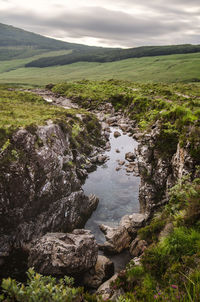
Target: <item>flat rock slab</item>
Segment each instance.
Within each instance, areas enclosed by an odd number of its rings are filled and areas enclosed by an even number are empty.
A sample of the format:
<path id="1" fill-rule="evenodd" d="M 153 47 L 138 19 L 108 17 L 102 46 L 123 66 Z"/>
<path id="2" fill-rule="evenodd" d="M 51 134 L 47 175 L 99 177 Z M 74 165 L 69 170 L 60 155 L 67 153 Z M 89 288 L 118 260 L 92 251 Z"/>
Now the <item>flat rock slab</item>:
<path id="1" fill-rule="evenodd" d="M 78 229 L 70 233 L 48 233 L 44 236 L 37 240 L 35 244 L 32 248 L 30 252 L 28 261 L 29 267 L 34 267 L 36 271 L 42 274 L 61 275 L 74 275 L 83 273 L 89 270 L 95 266 L 97 260 L 98 254 L 98 246 L 94 237 L 89 230 Z"/>

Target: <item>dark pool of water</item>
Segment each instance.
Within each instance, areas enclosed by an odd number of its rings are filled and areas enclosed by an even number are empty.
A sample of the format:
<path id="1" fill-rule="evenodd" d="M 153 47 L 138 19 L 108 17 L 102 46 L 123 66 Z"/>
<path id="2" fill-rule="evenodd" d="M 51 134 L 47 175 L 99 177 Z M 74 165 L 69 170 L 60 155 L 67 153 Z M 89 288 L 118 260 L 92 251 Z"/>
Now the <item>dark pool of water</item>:
<path id="1" fill-rule="evenodd" d="M 111 158 L 106 163 L 98 167 L 96 171 L 90 173 L 83 186 L 84 191 L 87 196 L 92 193 L 99 197 L 99 204 L 96 210 L 86 224 L 85 228 L 91 230 L 95 236 L 98 243 L 103 243 L 105 240 L 104 236 L 99 228 L 99 224 L 104 224 L 112 226 L 116 226 L 120 220 L 124 215 L 139 212 L 139 204 L 138 199 L 140 178 L 132 174 L 128 174 L 123 166 L 121 170 L 117 171 L 115 170 L 118 165 L 117 160 L 125 160 L 125 153 L 134 151 L 135 147 L 137 147 L 137 143 L 133 138 L 123 134 L 122 131 L 117 128 L 111 128 L 110 142 L 111 144 L 111 150 L 104 153 Z M 117 129 L 122 135 L 119 137 L 115 138 L 113 134 Z M 120 149 L 120 153 L 116 153 L 116 149 Z"/>

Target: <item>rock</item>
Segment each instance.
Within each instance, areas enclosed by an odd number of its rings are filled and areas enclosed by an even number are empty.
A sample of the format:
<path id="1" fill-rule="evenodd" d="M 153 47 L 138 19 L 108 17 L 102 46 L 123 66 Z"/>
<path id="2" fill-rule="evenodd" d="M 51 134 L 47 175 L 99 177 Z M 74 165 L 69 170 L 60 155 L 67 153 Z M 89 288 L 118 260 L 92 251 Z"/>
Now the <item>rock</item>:
<path id="1" fill-rule="evenodd" d="M 129 152 L 125 154 L 125 159 L 129 161 L 130 162 L 134 161 L 136 157 L 136 155 L 134 153 L 130 152 Z"/>
<path id="2" fill-rule="evenodd" d="M 119 131 L 115 131 L 114 134 L 115 139 L 116 138 L 122 135 L 120 133 Z"/>
<path id="3" fill-rule="evenodd" d="M 123 132 L 127 132 L 130 126 L 127 124 L 119 124 L 119 126 Z"/>
<path id="4" fill-rule="evenodd" d="M 139 257 L 134 257 L 132 260 L 134 261 L 135 265 L 140 265 L 141 263 L 141 258 Z"/>
<path id="5" fill-rule="evenodd" d="M 112 261 L 106 257 L 102 255 L 98 255 L 98 258 L 96 263 L 95 268 L 91 269 L 89 272 L 85 273 L 83 283 L 87 288 L 92 288 L 96 289 L 104 282 L 113 276 L 114 272 L 114 265 Z"/>
<path id="6" fill-rule="evenodd" d="M 110 150 L 111 148 L 111 146 L 110 142 L 107 142 L 105 146 L 105 150 Z"/>
<path id="7" fill-rule="evenodd" d="M 87 163 L 87 156 L 84 151 L 72 150 L 70 140 L 70 133 L 67 127 L 67 123 L 61 125 L 48 121 L 46 125 L 40 126 L 34 128 L 20 129 L 14 132 L 11 141 L 11 147 L 16 151 L 19 156 L 1 169 L 7 150 L 1 155 L 0 168 L 1 172 L 0 191 L 0 240 L 14 249 L 26 249 L 31 241 L 42 236 L 48 232 L 70 232 L 75 228 L 82 228 L 96 206 L 84 193 L 81 187 L 81 182 L 78 176 L 79 173 L 85 178 L 87 171 L 79 167 Z M 5 254 L 5 250 L 4 246 L 0 244 L 0 254 L 8 261 L 10 255 Z M 7 248 L 8 254 L 11 254 L 11 249 Z M 7 234 L 6 238 L 3 234 Z M 89 146 L 88 140 L 86 143 Z"/>
<path id="8" fill-rule="evenodd" d="M 141 240 L 138 238 L 136 238 L 131 244 L 129 249 L 130 253 L 133 257 L 137 257 L 141 255 L 145 250 L 146 249 L 148 244 L 147 243 L 145 240 Z"/>
<path id="9" fill-rule="evenodd" d="M 163 237 L 165 237 L 171 233 L 174 227 L 173 223 L 169 222 L 171 223 L 167 223 L 164 228 L 160 233 L 158 239 L 161 240 L 162 240 Z"/>
<path id="10" fill-rule="evenodd" d="M 108 161 L 108 156 L 104 155 L 98 155 L 97 158 L 97 162 L 101 164 L 105 162 L 107 159 Z"/>
<path id="11" fill-rule="evenodd" d="M 118 119 L 119 118 L 115 116 L 116 117 L 114 117 L 107 118 L 106 122 L 110 125 L 112 125 L 115 124 L 113 125 L 117 124 Z"/>
<path id="12" fill-rule="evenodd" d="M 105 131 L 104 133 L 104 137 L 105 137 L 108 142 L 110 137 L 110 132 Z"/>
<path id="13" fill-rule="evenodd" d="M 89 270 L 95 266 L 97 260 L 98 252 L 98 247 L 95 239 L 91 232 L 87 230 L 79 229 L 80 230 L 75 230 L 71 233 L 48 233 L 42 237 L 38 240 L 36 242 L 30 251 L 28 262 L 29 267 L 34 267 L 36 271 L 42 274 L 46 275 L 67 275 L 74 276 L 77 274 L 81 274 Z"/>
<path id="14" fill-rule="evenodd" d="M 123 160 L 119 160 L 118 163 L 120 166 L 124 165 L 125 163 L 125 161 Z"/>
<path id="15" fill-rule="evenodd" d="M 144 134 L 142 133 L 134 133 L 133 136 L 134 139 L 138 140 L 142 138 Z"/>
<path id="16" fill-rule="evenodd" d="M 118 149 L 114 150 L 117 152 L 115 153 L 120 153 L 120 150 Z"/>
<path id="17" fill-rule="evenodd" d="M 114 276 L 105 282 L 97 289 L 96 293 L 97 295 L 101 295 L 103 300 L 107 300 L 114 294 L 114 290 L 112 285 L 115 280 L 116 280 L 118 276 L 117 272 Z"/>
<path id="18" fill-rule="evenodd" d="M 133 165 L 128 165 L 127 169 L 126 167 L 126 172 L 129 173 L 130 173 L 134 172 L 135 168 L 135 166 Z"/>
<path id="19" fill-rule="evenodd" d="M 100 227 L 101 231 L 105 234 L 106 242 L 102 245 L 99 248 L 109 253 L 120 253 L 120 252 L 128 247 L 131 240 L 131 238 L 128 233 L 128 232 L 124 226 L 121 226 L 121 225 L 115 228 L 110 227 L 102 224 Z"/>
<path id="20" fill-rule="evenodd" d="M 144 226 L 145 222 L 146 222 L 147 216 L 144 214 L 136 213 L 131 214 L 133 215 L 127 215 L 123 216 L 120 222 L 120 226 L 124 227 L 128 232 L 128 233 L 132 235 L 137 233 L 137 230 L 143 226 Z"/>
<path id="21" fill-rule="evenodd" d="M 121 170 L 121 167 L 116 167 L 115 171 L 116 170 L 117 171 Z"/>

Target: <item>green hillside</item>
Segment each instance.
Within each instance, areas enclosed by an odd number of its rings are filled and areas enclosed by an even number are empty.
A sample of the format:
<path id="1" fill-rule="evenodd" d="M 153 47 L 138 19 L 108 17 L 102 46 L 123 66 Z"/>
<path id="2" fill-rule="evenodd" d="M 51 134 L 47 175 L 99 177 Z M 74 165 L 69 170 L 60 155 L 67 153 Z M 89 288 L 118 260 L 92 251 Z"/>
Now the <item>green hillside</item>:
<path id="1" fill-rule="evenodd" d="M 97 80 L 114 78 L 115 79 L 129 80 L 139 82 L 189 82 L 200 81 L 200 53 L 195 54 L 177 55 L 137 58 L 124 60 L 116 62 L 104 63 L 95 63 L 81 62 L 63 66 L 58 66 L 42 68 L 25 68 L 24 66 L 31 58 L 23 60 L 13 60 L 1 62 L 0 69 L 0 83 L 13 83 L 35 85 L 44 85 L 50 82 L 57 83 L 63 81 L 70 81 L 84 79 L 95 79 Z"/>
<path id="2" fill-rule="evenodd" d="M 7 25 L 0 23 L 0 61 L 4 60 L 20 58 L 25 58 L 29 57 L 49 51 L 66 50 L 73 50 L 73 49 L 81 51 L 83 50 L 93 49 L 93 47 L 77 44 L 65 42 L 45 37 L 40 35 Z"/>
<path id="3" fill-rule="evenodd" d="M 169 55 L 176 54 L 184 54 L 191 53 L 200 52 L 200 45 L 170 45 L 168 46 L 147 46 L 135 48 L 125 49 L 103 49 L 105 48 L 98 49 L 76 50 L 71 53 L 67 55 L 61 55 L 61 56 L 41 58 L 33 61 L 27 64 L 26 63 L 26 67 L 38 67 L 42 68 L 51 66 L 71 64 L 77 62 L 98 62 L 102 63 L 109 62 L 118 61 L 130 58 L 138 58 L 145 57 Z"/>
<path id="4" fill-rule="evenodd" d="M 12 26 L 5 25 L 0 23 L 0 83 L 4 83 L 36 85 L 44 85 L 50 82 L 57 83 L 61 81 L 68 81 L 84 79 L 110 79 L 110 78 L 143 82 L 153 81 L 154 82 L 187 82 L 200 81 L 200 45 L 194 45 L 151 46 L 126 49 L 113 49 L 87 46 L 78 44 L 69 43 L 48 38 L 16 28 Z"/>

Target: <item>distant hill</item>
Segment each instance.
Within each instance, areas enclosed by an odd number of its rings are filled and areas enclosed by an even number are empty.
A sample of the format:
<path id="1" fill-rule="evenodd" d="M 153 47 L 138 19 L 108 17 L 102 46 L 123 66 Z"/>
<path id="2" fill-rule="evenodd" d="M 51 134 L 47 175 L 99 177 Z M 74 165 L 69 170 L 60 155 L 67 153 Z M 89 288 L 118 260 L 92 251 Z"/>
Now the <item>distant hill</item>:
<path id="1" fill-rule="evenodd" d="M 84 51 L 95 48 L 97 47 L 94 47 L 78 44 L 61 41 L 54 39 L 49 38 L 11 26 L 0 23 L 0 60 L 5 60 L 19 58 L 23 58 L 28 57 L 49 51 L 66 50 L 73 50 Z"/>
<path id="2" fill-rule="evenodd" d="M 33 61 L 26 64 L 26 67 L 46 67 L 60 65 L 65 65 L 74 63 L 79 62 L 98 62 L 102 63 L 109 62 L 118 61 L 131 58 L 138 58 L 152 56 L 157 56 L 177 54 L 183 54 L 200 52 L 200 45 L 191 45 L 183 45 L 161 46 L 150 46 L 126 49 L 103 49 L 105 48 L 99 49 L 75 50 L 71 53 L 66 55 L 58 56 L 54 57 L 54 56 L 42 58 Z"/>
<path id="3" fill-rule="evenodd" d="M 154 46 L 146 46 L 126 49 L 95 47 L 61 41 L 49 38 L 11 26 L 0 23 L 0 60 L 21 59 L 27 58 L 52 51 L 68 50 L 67 53 L 60 55 L 57 53 L 40 57 L 34 58 L 25 65 L 27 67 L 45 67 L 62 65 L 66 65 L 78 62 L 98 62 L 102 63 L 109 62 L 118 61 L 131 58 L 138 58 L 152 56 L 159 56 L 177 54 L 183 54 L 200 52 L 200 45 L 192 45 L 188 44 L 182 45 Z"/>

